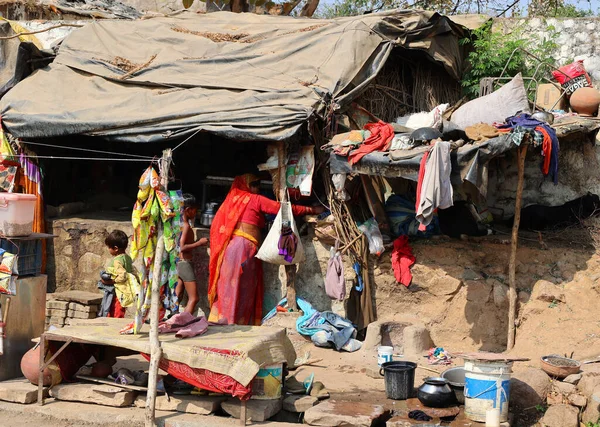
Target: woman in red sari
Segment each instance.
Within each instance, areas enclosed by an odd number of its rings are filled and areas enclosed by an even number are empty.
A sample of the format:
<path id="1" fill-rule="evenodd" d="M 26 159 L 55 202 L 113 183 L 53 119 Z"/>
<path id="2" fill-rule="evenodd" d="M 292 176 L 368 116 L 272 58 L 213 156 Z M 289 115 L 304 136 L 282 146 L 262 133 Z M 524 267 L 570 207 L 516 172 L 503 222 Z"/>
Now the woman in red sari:
<path id="1" fill-rule="evenodd" d="M 231 324 L 260 325 L 262 317 L 262 302 L 264 293 L 262 263 L 255 256 L 258 251 L 262 230 L 265 225 L 265 214 L 278 214 L 280 204 L 259 194 L 259 178 L 248 174 L 236 177 L 230 191 L 215 216 L 210 231 L 210 253 L 208 298 L 211 309 L 209 317 L 210 322 Z M 292 205 L 293 215 L 299 216 L 323 213 L 323 207 L 312 208 Z"/>

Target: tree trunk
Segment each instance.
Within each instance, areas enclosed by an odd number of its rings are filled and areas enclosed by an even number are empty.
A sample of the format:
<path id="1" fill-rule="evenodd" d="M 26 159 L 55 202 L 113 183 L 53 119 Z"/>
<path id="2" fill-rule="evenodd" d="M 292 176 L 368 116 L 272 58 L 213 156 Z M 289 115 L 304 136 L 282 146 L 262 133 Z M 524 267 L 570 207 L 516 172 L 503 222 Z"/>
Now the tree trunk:
<path id="1" fill-rule="evenodd" d="M 316 10 L 319 4 L 319 0 L 307 0 L 301 11 L 300 16 L 308 17 L 312 17 Z"/>

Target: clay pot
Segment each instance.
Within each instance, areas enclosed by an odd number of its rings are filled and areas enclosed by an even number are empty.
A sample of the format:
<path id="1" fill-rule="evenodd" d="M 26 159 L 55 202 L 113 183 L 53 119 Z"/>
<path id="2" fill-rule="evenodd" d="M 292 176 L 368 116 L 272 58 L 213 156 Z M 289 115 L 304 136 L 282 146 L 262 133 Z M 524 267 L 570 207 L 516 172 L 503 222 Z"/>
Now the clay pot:
<path id="1" fill-rule="evenodd" d="M 24 376 L 34 385 L 38 385 L 39 373 L 40 351 L 40 347 L 39 346 L 29 350 L 23 357 L 21 361 L 21 370 Z M 44 386 L 50 386 L 52 383 L 52 374 L 48 366 L 44 371 Z"/>
<path id="2" fill-rule="evenodd" d="M 583 116 L 594 116 L 597 114 L 600 103 L 600 92 L 592 87 L 584 87 L 576 90 L 570 97 L 570 104 L 572 109 L 579 114 Z"/>

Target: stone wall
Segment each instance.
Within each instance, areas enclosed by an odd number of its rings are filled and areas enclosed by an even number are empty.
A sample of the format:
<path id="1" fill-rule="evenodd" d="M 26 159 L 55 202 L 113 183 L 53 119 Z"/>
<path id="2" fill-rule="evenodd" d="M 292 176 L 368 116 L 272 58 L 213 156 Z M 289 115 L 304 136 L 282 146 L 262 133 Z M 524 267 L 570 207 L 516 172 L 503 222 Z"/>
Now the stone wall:
<path id="1" fill-rule="evenodd" d="M 494 28 L 507 33 L 517 28 L 525 28 L 524 35 L 530 34 L 539 40 L 544 38 L 548 39 L 553 31 L 557 33 L 555 40 L 558 45 L 557 49 L 554 53 L 553 58 L 558 65 L 562 66 L 576 59 L 582 59 L 586 68 L 596 82 L 600 83 L 600 37 L 598 33 L 600 26 L 600 19 L 596 17 L 588 17 L 584 18 L 523 18 L 519 19 L 509 18 L 499 18 L 494 21 Z"/>
<path id="2" fill-rule="evenodd" d="M 111 258 L 103 242 L 111 231 L 119 229 L 131 236 L 133 232 L 130 221 L 126 216 L 98 215 L 74 218 L 56 219 L 48 221 L 48 232 L 57 236 L 49 246 L 47 267 L 48 279 L 48 288 L 50 292 L 76 289 L 97 292 L 98 273 Z M 333 310 L 342 314 L 344 309 L 343 303 L 332 303 L 325 293 L 324 280 L 329 250 L 310 236 L 302 238 L 308 260 L 299 267 L 297 278 L 298 296 L 305 298 L 319 310 Z M 285 272 L 283 267 L 265 264 L 264 269 L 265 294 L 263 307 L 267 311 L 274 307 L 285 295 Z M 206 249 L 198 248 L 193 255 L 200 298 L 199 307 L 203 312 L 208 313 L 208 255 Z M 196 229 L 196 238 L 208 237 L 208 229 Z"/>

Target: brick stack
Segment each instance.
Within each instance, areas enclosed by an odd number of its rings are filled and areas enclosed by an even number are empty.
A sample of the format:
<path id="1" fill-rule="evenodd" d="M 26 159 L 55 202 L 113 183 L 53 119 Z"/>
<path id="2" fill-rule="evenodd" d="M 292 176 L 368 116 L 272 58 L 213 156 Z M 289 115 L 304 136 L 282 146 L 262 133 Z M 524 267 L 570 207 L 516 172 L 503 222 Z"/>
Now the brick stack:
<path id="1" fill-rule="evenodd" d="M 69 306 L 69 301 L 64 301 L 52 300 L 46 302 L 46 326 L 62 327 L 65 325 Z"/>
<path id="2" fill-rule="evenodd" d="M 98 313 L 99 307 L 102 297 L 97 294 L 78 291 L 67 291 L 69 292 L 58 293 L 49 295 L 50 300 L 46 302 L 46 326 L 62 327 L 66 325 L 72 325 L 81 323 L 83 321 L 96 318 Z"/>

